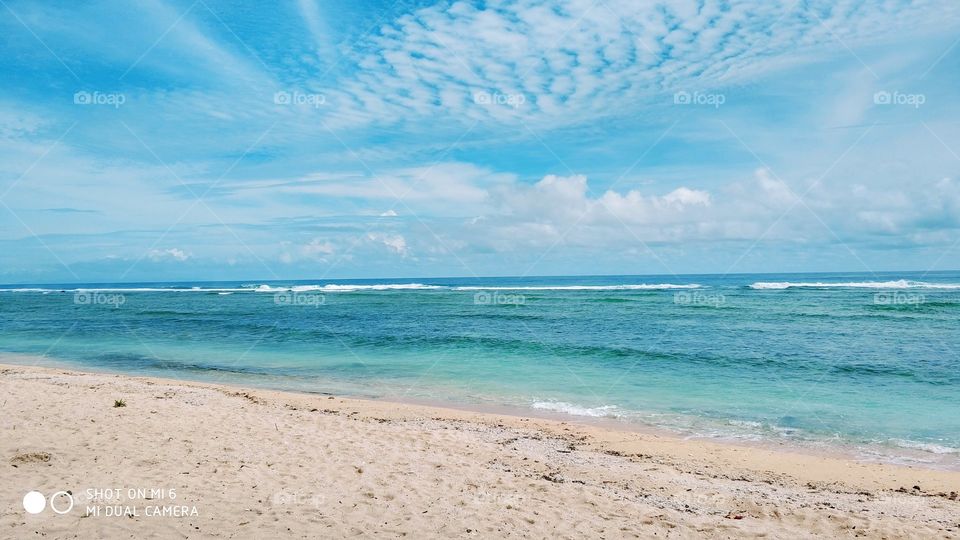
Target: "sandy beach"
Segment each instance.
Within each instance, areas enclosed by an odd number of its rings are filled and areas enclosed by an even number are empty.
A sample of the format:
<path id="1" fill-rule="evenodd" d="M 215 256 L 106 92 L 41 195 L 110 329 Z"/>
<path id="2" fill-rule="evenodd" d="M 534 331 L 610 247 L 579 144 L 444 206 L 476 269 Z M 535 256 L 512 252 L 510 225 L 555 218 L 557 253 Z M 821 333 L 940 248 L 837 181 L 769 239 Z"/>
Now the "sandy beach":
<path id="1" fill-rule="evenodd" d="M 0 454 L 5 472 L 0 487 L 0 538 L 294 538 L 343 537 L 720 538 L 743 537 L 790 538 L 960 538 L 960 473 L 879 464 L 670 437 L 562 421 L 476 413 L 452 409 L 230 387 L 219 385 L 5 364 L 0 367 L 2 398 Z M 31 515 L 22 501 L 30 490 L 44 494 L 45 508 Z"/>

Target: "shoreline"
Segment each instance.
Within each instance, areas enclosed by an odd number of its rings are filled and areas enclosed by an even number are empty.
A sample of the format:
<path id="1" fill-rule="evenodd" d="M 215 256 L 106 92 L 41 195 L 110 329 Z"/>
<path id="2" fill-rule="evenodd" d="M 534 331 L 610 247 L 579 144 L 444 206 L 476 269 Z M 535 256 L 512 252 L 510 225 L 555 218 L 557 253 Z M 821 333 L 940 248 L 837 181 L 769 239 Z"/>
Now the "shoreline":
<path id="1" fill-rule="evenodd" d="M 494 405 L 487 406 L 412 399 L 397 399 L 355 396 L 254 386 L 221 382 L 141 375 L 106 370 L 99 371 L 62 367 L 53 362 L 51 366 L 35 366 L 41 370 L 50 370 L 82 375 L 100 375 L 146 381 L 152 384 L 182 385 L 244 393 L 268 394 L 273 398 L 296 397 L 334 398 L 344 403 L 351 403 L 359 409 L 370 408 L 380 410 L 398 409 L 404 414 L 461 419 L 497 423 L 529 422 L 567 431 L 573 428 L 593 434 L 601 443 L 602 450 L 611 450 L 607 445 L 629 444 L 638 441 L 653 440 L 664 441 L 671 445 L 697 445 L 737 453 L 739 449 L 796 458 L 804 461 L 822 459 L 871 466 L 888 467 L 953 475 L 960 481 L 960 471 L 914 465 L 857 459 L 853 454 L 838 449 L 817 451 L 769 442 L 735 441 L 694 436 L 686 437 L 670 430 L 633 422 L 610 419 L 584 417 L 558 412 L 528 410 L 517 407 Z M 0 372 L 9 369 L 35 367 L 21 364 L 8 364 L 4 355 L 0 354 Z"/>
<path id="2" fill-rule="evenodd" d="M 461 402 L 388 396 L 361 396 L 353 394 L 304 390 L 243 381 L 212 381 L 205 377 L 185 378 L 176 376 L 144 375 L 118 370 L 104 369 L 83 365 L 77 361 L 25 354 L 0 352 L 0 368 L 16 366 L 60 369 L 86 373 L 150 379 L 160 381 L 206 384 L 244 390 L 257 390 L 311 396 L 337 396 L 346 399 L 379 403 L 415 406 L 477 414 L 541 420 L 598 428 L 609 431 L 629 433 L 686 441 L 692 441 L 816 457 L 822 457 L 855 462 L 897 466 L 927 470 L 960 473 L 960 461 L 948 465 L 922 461 L 919 457 L 910 456 L 907 448 L 889 447 L 889 451 L 899 451 L 899 455 L 885 455 L 875 458 L 865 458 L 862 453 L 865 449 L 852 443 L 827 444 L 817 445 L 815 441 L 806 440 L 742 439 L 731 436 L 707 436 L 624 418 L 594 417 L 536 408 L 492 403 Z"/>
<path id="3" fill-rule="evenodd" d="M 856 536 L 857 532 L 890 537 L 960 537 L 960 473 L 889 464 L 879 464 L 621 430 L 576 422 L 468 411 L 451 408 L 242 387 L 223 384 L 1 364 L 0 382 L 4 395 L 2 457 L 12 476 L 4 489 L 0 529 L 22 536 L 39 531 L 59 538 L 78 532 L 100 535 L 134 531 L 145 537 L 188 531 L 228 531 L 225 536 L 280 533 L 298 535 L 428 532 L 427 536 L 480 534 L 495 535 L 648 536 L 658 532 L 694 536 Z M 25 514 L 19 500 L 27 490 L 72 489 L 79 499 L 91 487 L 177 488 L 181 502 L 198 506 L 199 516 L 155 518 L 140 513 L 125 520 L 80 515 L 84 500 L 70 516 Z M 111 406 L 121 398 L 125 407 Z"/>
<path id="4" fill-rule="evenodd" d="M 0 369 L 7 367 L 37 367 L 106 375 L 112 375 L 160 381 L 206 384 L 241 390 L 255 390 L 309 396 L 336 396 L 344 399 L 385 404 L 404 405 L 482 415 L 503 416 L 518 419 L 534 419 L 582 426 L 617 432 L 632 433 L 681 441 L 692 441 L 813 457 L 821 457 L 868 464 L 888 465 L 926 470 L 960 473 L 960 462 L 947 465 L 923 461 L 908 455 L 908 449 L 890 447 L 890 451 L 900 451 L 898 456 L 887 455 L 869 459 L 862 456 L 863 448 L 850 443 L 816 445 L 814 441 L 805 440 L 741 439 L 731 436 L 706 436 L 625 418 L 593 417 L 543 409 L 492 403 L 461 402 L 388 396 L 365 396 L 341 393 L 304 390 L 257 383 L 253 381 L 213 381 L 206 377 L 184 378 L 176 376 L 142 375 L 121 370 L 100 369 L 82 364 L 78 361 L 26 354 L 0 352 Z"/>

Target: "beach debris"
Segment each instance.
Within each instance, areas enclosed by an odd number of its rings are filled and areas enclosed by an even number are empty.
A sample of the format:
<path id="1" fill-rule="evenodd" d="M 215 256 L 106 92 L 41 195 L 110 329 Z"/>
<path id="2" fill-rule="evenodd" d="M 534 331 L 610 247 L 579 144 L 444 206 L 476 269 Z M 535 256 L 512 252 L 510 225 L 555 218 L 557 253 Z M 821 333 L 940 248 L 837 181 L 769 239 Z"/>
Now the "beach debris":
<path id="1" fill-rule="evenodd" d="M 723 516 L 727 519 L 740 520 L 744 519 L 745 515 L 744 514 L 740 514 L 733 511 L 731 511 L 727 515 Z"/>
<path id="2" fill-rule="evenodd" d="M 237 397 L 241 397 L 244 398 L 252 403 L 260 405 L 266 404 L 265 400 L 249 393 L 250 392 L 235 392 L 231 394 L 227 394 Z"/>
<path id="3" fill-rule="evenodd" d="M 119 400 L 114 400 L 113 408 L 114 407 L 115 408 L 126 407 L 126 401 L 122 399 L 117 399 Z"/>
<path id="4" fill-rule="evenodd" d="M 566 480 L 561 476 L 559 471 L 555 472 L 551 472 L 547 474 L 542 475 L 542 479 L 555 483 L 562 483 Z"/>
<path id="5" fill-rule="evenodd" d="M 18 464 L 37 463 L 47 463 L 51 461 L 52 455 L 47 452 L 29 452 L 27 453 L 21 453 L 17 454 L 12 458 L 10 459 L 10 463 L 16 468 Z"/>

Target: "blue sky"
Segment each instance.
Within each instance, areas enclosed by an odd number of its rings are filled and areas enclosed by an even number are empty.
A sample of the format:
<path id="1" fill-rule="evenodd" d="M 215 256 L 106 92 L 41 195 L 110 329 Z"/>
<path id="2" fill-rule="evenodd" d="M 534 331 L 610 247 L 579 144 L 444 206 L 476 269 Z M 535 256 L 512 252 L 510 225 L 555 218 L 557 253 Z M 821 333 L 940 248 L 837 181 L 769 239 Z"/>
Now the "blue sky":
<path id="1" fill-rule="evenodd" d="M 948 1 L 739 1 L 403 2 L 289 1 L 278 6 L 210 0 L 46 3 L 3 0 L 0 15 L 0 283 L 504 275 L 736 273 L 740 272 L 934 270 L 960 269 L 960 4 Z"/>

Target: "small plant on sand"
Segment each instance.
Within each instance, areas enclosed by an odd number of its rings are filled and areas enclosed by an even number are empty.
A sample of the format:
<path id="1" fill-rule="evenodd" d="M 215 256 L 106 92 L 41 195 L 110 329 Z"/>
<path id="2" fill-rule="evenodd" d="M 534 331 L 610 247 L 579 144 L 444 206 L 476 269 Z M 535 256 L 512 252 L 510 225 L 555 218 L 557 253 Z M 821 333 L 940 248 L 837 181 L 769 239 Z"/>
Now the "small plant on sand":
<path id="1" fill-rule="evenodd" d="M 119 399 L 114 401 L 114 403 L 113 407 L 116 408 L 122 407 L 126 407 L 126 403 L 123 399 Z"/>

